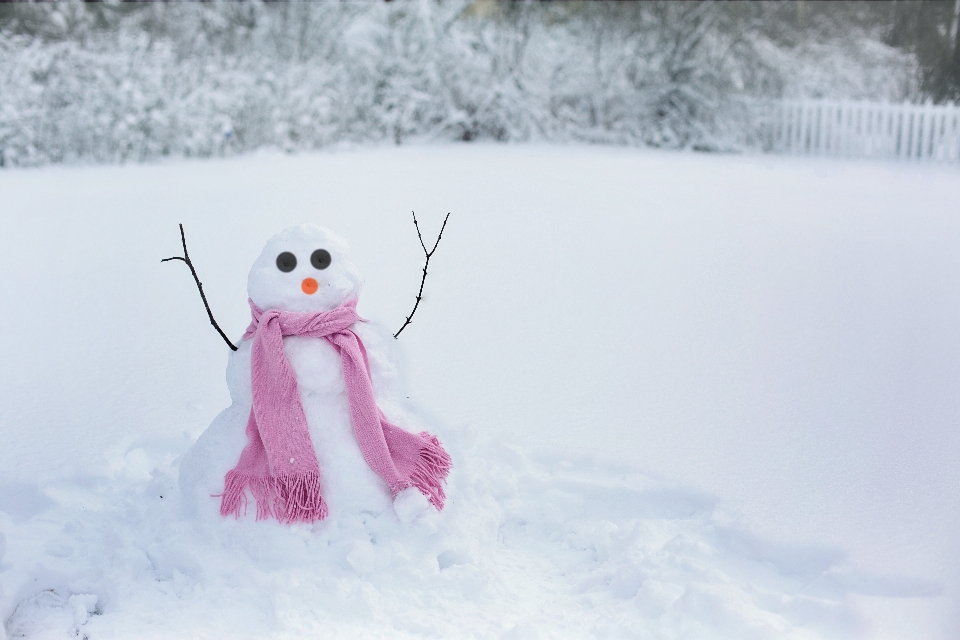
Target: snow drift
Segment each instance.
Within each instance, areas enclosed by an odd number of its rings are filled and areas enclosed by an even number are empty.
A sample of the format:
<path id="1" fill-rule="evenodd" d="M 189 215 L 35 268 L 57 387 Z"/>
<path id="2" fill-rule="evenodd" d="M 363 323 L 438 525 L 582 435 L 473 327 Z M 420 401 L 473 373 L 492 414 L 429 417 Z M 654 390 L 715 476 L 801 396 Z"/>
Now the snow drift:
<path id="1" fill-rule="evenodd" d="M 225 160 L 116 167 L 58 167 L 0 172 L 0 270 L 9 323 L 0 336 L 0 548 L 0 611 L 8 637 L 421 637 L 888 638 L 949 639 L 957 636 L 958 432 L 960 228 L 953 210 L 959 180 L 954 168 L 582 147 L 504 146 L 479 144 L 298 155 L 263 154 Z M 454 460 L 444 512 L 405 527 L 398 517 L 356 515 L 315 528 L 226 519 L 210 527 L 183 513 L 176 485 L 181 456 L 230 402 L 223 376 L 227 349 L 211 327 L 186 269 L 159 261 L 180 251 L 178 221 L 187 227 L 190 250 L 220 324 L 234 338 L 247 326 L 246 276 L 266 237 L 306 219 L 325 224 L 350 240 L 355 262 L 367 278 L 359 314 L 398 327 L 414 302 L 423 255 L 409 218 L 414 208 L 428 238 L 452 210 L 417 316 L 397 342 L 406 387 L 398 394 L 442 441 Z"/>

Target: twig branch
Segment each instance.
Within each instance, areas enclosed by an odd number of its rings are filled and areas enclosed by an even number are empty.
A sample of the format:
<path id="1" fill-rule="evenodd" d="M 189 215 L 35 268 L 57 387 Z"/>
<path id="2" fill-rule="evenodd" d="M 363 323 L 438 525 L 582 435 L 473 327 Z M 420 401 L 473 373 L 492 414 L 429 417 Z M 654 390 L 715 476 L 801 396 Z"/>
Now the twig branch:
<path id="1" fill-rule="evenodd" d="M 415 305 L 403 325 L 393 337 L 397 338 L 410 322 L 421 300 L 428 267 L 430 258 L 436 250 L 441 238 L 450 214 L 448 211 L 443 223 L 440 232 L 432 249 L 428 251 L 426 247 L 414 212 L 412 212 L 414 224 L 417 231 L 419 240 L 426 257 L 426 261 L 422 271 L 422 277 L 419 291 L 417 295 Z"/>
<path id="2" fill-rule="evenodd" d="M 227 337 L 215 320 L 202 288 L 202 284 L 199 279 L 196 271 L 188 254 L 183 225 L 179 225 L 184 255 L 183 257 L 175 256 L 170 258 L 162 259 L 161 262 L 165 262 L 175 260 L 179 260 L 185 262 L 189 268 L 197 285 L 204 305 L 211 323 L 226 343 L 235 352 L 237 348 Z"/>

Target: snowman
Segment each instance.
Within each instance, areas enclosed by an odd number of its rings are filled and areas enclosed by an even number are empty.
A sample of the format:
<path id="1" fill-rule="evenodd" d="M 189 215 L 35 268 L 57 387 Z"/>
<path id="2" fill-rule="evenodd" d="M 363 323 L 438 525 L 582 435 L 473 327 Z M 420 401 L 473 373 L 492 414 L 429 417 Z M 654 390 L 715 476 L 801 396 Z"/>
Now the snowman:
<path id="1" fill-rule="evenodd" d="M 389 406 L 400 415 L 390 391 L 397 372 L 389 353 L 393 338 L 382 326 L 360 319 L 355 310 L 363 280 L 351 260 L 347 243 L 331 231 L 310 223 L 287 229 L 270 240 L 249 272 L 248 291 L 252 322 L 228 362 L 227 381 L 233 404 L 221 413 L 182 458 L 179 483 L 187 511 L 205 519 L 275 519 L 283 523 L 309 523 L 362 513 L 376 517 L 392 511 L 405 523 L 432 509 L 441 510 L 445 499 L 443 486 L 452 463 L 438 440 L 426 432 L 410 432 L 387 419 L 380 406 Z"/>

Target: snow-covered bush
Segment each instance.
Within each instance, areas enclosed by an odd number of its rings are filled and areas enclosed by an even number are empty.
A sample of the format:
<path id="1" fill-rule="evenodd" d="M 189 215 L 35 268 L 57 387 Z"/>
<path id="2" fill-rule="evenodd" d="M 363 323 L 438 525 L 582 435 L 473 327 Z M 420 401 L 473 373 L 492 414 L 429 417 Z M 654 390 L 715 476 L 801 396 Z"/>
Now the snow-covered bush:
<path id="1" fill-rule="evenodd" d="M 733 149 L 751 146 L 751 105 L 760 97 L 819 95 L 899 99 L 914 89 L 915 62 L 863 31 L 843 41 L 782 43 L 757 27 L 757 17 L 730 3 L 509 3 L 423 0 L 391 3 L 157 3 L 84 6 L 78 3 L 22 5 L 6 10 L 0 25 L 0 163 L 7 167 L 77 160 L 119 162 L 169 156 L 215 156 L 267 146 L 288 150 L 311 149 L 339 142 L 402 141 L 413 139 L 573 140 L 680 148 Z"/>

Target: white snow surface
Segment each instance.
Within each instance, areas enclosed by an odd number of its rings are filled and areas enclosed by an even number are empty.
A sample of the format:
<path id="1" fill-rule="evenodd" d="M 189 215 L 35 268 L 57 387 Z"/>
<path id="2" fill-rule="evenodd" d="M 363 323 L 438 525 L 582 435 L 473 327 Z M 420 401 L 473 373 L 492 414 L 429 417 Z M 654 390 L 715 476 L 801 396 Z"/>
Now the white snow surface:
<path id="1" fill-rule="evenodd" d="M 960 636 L 960 564 L 956 544 L 960 515 L 960 251 L 957 168 L 817 159 L 720 156 L 581 146 L 455 145 L 341 150 L 293 157 L 265 152 L 240 158 L 114 167 L 65 167 L 0 172 L 0 270 L 7 321 L 0 338 L 0 638 L 367 638 L 955 638 Z M 235 341 L 249 322 L 245 279 L 265 240 L 288 226 L 313 221 L 346 237 L 364 283 L 359 315 L 398 329 L 414 301 L 424 258 L 408 212 L 413 209 L 429 243 L 449 210 L 453 213 L 430 268 L 421 308 L 396 342 L 398 406 L 439 436 L 454 460 L 443 512 L 346 513 L 312 526 L 197 517 L 185 509 L 176 481 L 184 453 L 230 402 L 223 374 L 229 351 L 210 326 L 186 266 L 159 259 L 180 254 L 179 221 L 217 319 Z"/>

